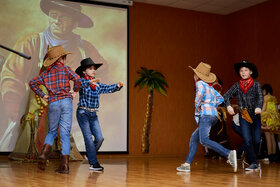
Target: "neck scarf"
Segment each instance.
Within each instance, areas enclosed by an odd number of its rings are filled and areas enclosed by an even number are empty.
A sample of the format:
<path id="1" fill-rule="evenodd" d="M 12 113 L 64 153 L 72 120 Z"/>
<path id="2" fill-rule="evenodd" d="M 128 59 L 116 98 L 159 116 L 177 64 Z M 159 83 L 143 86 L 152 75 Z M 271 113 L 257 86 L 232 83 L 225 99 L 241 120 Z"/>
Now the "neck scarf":
<path id="1" fill-rule="evenodd" d="M 87 80 L 89 80 L 96 79 L 92 77 L 84 74 L 82 77 Z M 92 90 L 95 90 L 96 88 L 96 86 L 91 84 L 90 83 L 90 88 L 91 86 Z"/>
<path id="2" fill-rule="evenodd" d="M 55 62 L 48 67 L 47 70 L 48 71 L 49 71 L 53 68 L 52 67 L 56 66 L 57 67 L 63 67 L 64 65 L 62 62 L 58 61 Z"/>
<path id="3" fill-rule="evenodd" d="M 244 94 L 246 94 L 249 89 L 253 86 L 254 80 L 251 76 L 250 78 L 246 79 L 240 79 L 239 84 L 240 87 Z"/>

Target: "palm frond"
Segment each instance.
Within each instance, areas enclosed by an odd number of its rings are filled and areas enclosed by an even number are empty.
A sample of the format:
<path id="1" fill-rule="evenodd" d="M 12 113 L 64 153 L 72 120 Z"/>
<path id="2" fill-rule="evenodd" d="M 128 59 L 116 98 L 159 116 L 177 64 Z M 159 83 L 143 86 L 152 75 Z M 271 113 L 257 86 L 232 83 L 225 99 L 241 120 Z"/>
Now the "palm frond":
<path id="1" fill-rule="evenodd" d="M 154 74 L 155 75 L 159 77 L 161 77 L 165 79 L 165 76 L 161 73 L 157 71 L 155 71 Z"/>
<path id="2" fill-rule="evenodd" d="M 135 87 L 136 87 L 146 78 L 143 76 L 139 76 L 136 80 L 134 86 Z"/>
<path id="3" fill-rule="evenodd" d="M 139 85 L 139 90 L 140 90 L 146 85 L 147 85 L 148 80 L 149 79 L 145 78 L 143 80 Z"/>
<path id="4" fill-rule="evenodd" d="M 159 81 L 159 83 L 164 85 L 164 86 L 168 87 L 168 85 L 165 79 L 166 78 L 159 77 L 155 77 L 155 80 L 156 78 L 158 83 Z"/>
<path id="5" fill-rule="evenodd" d="M 155 90 L 162 94 L 166 96 L 166 92 L 167 92 L 166 88 L 160 83 L 156 81 L 155 84 Z"/>
<path id="6" fill-rule="evenodd" d="M 167 90 L 165 90 L 160 87 L 157 89 L 156 89 L 159 93 L 165 96 L 167 96 L 166 91 Z"/>
<path id="7" fill-rule="evenodd" d="M 140 90 L 145 86 L 146 86 L 149 93 L 153 91 L 154 89 L 163 95 L 167 96 L 166 95 L 166 89 L 168 86 L 167 82 L 166 81 L 165 76 L 161 73 L 155 70 L 150 70 L 144 67 L 140 67 L 140 71 L 139 69 L 137 72 L 139 75 L 140 76 L 136 79 L 134 87 L 135 87 L 139 86 L 139 90 Z"/>

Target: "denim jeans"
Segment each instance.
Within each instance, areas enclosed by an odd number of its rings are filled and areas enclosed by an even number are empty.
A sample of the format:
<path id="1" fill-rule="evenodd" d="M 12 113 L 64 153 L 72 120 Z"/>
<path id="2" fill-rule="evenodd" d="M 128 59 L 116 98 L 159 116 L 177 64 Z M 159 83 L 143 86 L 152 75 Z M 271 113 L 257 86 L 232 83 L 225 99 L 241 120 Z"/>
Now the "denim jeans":
<path id="1" fill-rule="evenodd" d="M 78 122 L 82 132 L 84 139 L 87 154 L 88 158 L 89 164 L 94 164 L 98 162 L 96 154 L 99 149 L 101 146 L 104 140 L 96 112 L 92 112 L 82 109 L 78 108 L 76 113 Z M 92 136 L 92 134 L 94 137 L 94 142 Z"/>
<path id="2" fill-rule="evenodd" d="M 186 158 L 185 162 L 189 163 L 190 164 L 192 163 L 197 150 L 197 145 L 199 140 L 203 146 L 205 146 L 215 151 L 224 157 L 226 157 L 227 158 L 230 152 L 231 151 L 225 148 L 221 145 L 209 139 L 209 135 L 211 128 L 211 126 L 217 122 L 217 117 L 213 115 L 202 115 L 199 120 L 199 124 L 198 128 L 194 131 L 191 137 L 189 145 L 189 152 Z"/>
<path id="3" fill-rule="evenodd" d="M 259 113 L 258 115 L 251 115 L 253 122 L 252 124 L 249 124 L 245 119 L 244 120 L 240 114 L 239 118 L 241 131 L 245 146 L 247 154 L 246 159 L 247 157 L 247 162 L 250 164 L 257 163 L 257 159 L 256 154 L 258 153 L 258 149 L 260 144 L 261 134 L 261 121 Z"/>
<path id="4" fill-rule="evenodd" d="M 241 128 L 242 127 L 238 126 L 233 122 L 232 123 L 232 129 L 243 139 Z M 247 150 L 246 149 L 246 146 L 244 142 L 237 151 L 237 155 L 240 156 L 242 155 L 243 151 Z"/>
<path id="5" fill-rule="evenodd" d="M 48 114 L 49 128 L 48 133 L 45 139 L 45 144 L 48 143 L 46 144 L 52 145 L 55 138 L 56 138 L 58 131 L 59 125 L 60 127 L 60 136 L 62 148 L 62 155 L 69 155 L 70 153 L 70 133 L 72 125 L 72 115 L 73 110 L 72 99 L 70 98 L 67 98 L 59 100 L 53 102 L 49 104 Z"/>

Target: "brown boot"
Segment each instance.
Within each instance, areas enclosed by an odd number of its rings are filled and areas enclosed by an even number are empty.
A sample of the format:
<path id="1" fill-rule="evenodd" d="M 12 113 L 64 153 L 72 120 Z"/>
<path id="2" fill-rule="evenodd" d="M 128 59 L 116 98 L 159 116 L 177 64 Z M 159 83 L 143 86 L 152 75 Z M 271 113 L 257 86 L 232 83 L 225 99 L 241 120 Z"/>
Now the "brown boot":
<path id="1" fill-rule="evenodd" d="M 69 174 L 69 155 L 62 155 L 60 164 L 58 169 L 55 170 L 56 173 Z"/>
<path id="2" fill-rule="evenodd" d="M 38 158 L 38 168 L 42 170 L 45 170 L 46 166 L 46 162 L 48 158 L 49 154 L 51 150 L 51 146 L 48 144 L 44 144 L 40 155 Z"/>

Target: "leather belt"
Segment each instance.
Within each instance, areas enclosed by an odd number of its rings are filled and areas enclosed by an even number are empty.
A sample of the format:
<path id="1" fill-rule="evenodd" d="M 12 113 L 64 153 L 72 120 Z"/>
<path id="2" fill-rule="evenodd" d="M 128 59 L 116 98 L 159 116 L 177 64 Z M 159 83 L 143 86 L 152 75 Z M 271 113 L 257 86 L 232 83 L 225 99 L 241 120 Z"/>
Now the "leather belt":
<path id="1" fill-rule="evenodd" d="M 97 112 L 98 110 L 98 108 L 91 108 L 80 106 L 78 108 L 89 111 L 90 112 Z"/>

